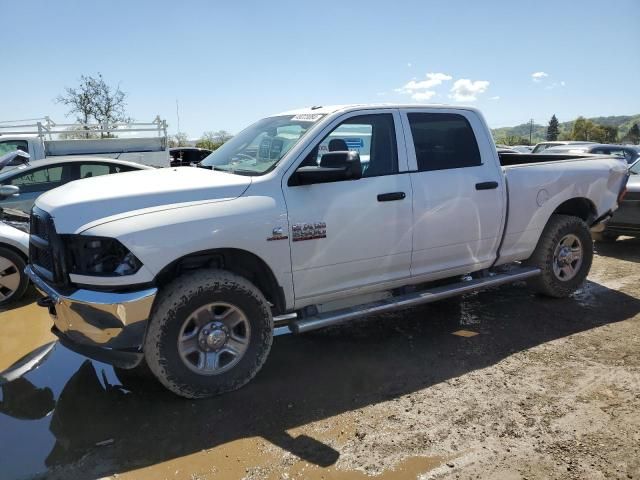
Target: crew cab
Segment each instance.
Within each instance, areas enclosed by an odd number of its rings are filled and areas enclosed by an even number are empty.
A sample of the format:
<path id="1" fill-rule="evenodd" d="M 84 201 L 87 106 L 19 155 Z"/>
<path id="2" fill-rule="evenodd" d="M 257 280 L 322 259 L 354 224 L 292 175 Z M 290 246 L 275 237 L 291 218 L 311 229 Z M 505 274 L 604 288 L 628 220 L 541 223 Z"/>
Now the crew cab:
<path id="1" fill-rule="evenodd" d="M 125 368 L 149 369 L 169 390 L 189 398 L 207 397 L 238 388 L 253 378 L 267 358 L 274 335 L 305 332 L 381 312 L 403 308 L 524 279 L 537 293 L 562 298 L 579 288 L 589 272 L 593 250 L 590 228 L 597 229 L 613 213 L 628 176 L 625 161 L 609 156 L 498 154 L 482 113 L 468 107 L 401 105 L 354 105 L 302 109 L 271 116 L 254 123 L 204 159 L 198 168 L 183 167 L 126 173 L 70 183 L 38 197 L 32 213 L 29 276 L 45 296 L 39 303 L 49 309 L 54 323 L 53 331 L 64 345 L 86 355 Z"/>

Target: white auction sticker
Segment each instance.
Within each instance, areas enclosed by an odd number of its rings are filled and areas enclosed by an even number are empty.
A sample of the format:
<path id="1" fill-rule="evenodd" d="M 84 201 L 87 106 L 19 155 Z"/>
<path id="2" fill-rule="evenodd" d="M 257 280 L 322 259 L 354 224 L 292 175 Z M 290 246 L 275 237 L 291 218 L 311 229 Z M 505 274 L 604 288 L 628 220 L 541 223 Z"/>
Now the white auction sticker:
<path id="1" fill-rule="evenodd" d="M 296 121 L 301 121 L 314 122 L 321 118 L 324 114 L 303 113 L 305 114 L 298 114 L 294 116 L 291 120 Z"/>

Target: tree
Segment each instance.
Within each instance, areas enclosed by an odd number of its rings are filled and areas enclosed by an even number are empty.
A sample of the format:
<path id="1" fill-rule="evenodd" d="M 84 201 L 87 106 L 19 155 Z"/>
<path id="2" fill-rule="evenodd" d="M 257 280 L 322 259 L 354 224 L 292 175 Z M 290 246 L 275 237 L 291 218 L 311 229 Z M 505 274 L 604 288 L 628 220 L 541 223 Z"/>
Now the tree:
<path id="1" fill-rule="evenodd" d="M 59 139 L 63 140 L 66 139 L 99 139 L 100 135 L 96 132 L 90 129 L 79 127 L 68 127 L 64 133 L 58 134 Z"/>
<path id="2" fill-rule="evenodd" d="M 639 123 L 634 123 L 625 137 L 625 140 L 633 144 L 639 144 L 640 142 L 640 128 L 638 124 Z"/>
<path id="3" fill-rule="evenodd" d="M 222 144 L 232 138 L 232 136 L 228 131 L 224 130 L 218 130 L 220 131 L 212 132 L 206 132 L 202 135 L 210 134 L 212 139 L 214 142 Z"/>
<path id="4" fill-rule="evenodd" d="M 177 132 L 176 134 L 169 137 L 169 147 L 173 148 L 175 147 L 179 147 L 188 146 L 189 144 L 188 137 L 186 133 L 182 132 Z"/>
<path id="5" fill-rule="evenodd" d="M 571 136 L 571 140 L 582 141 L 593 141 L 593 136 L 594 130 L 597 126 L 591 121 L 581 116 L 576 119 L 574 123 Z"/>
<path id="6" fill-rule="evenodd" d="M 232 137 L 230 133 L 224 130 L 220 130 L 218 131 L 205 131 L 197 142 L 195 147 L 202 148 L 211 150 L 215 150 L 218 148 Z"/>
<path id="7" fill-rule="evenodd" d="M 602 129 L 602 136 L 601 143 L 614 143 L 617 141 L 618 133 L 618 128 L 614 126 L 605 126 L 603 125 L 599 127 Z"/>
<path id="8" fill-rule="evenodd" d="M 553 114 L 549 122 L 546 135 L 546 139 L 549 141 L 557 141 L 559 134 L 559 123 L 557 117 Z"/>
<path id="9" fill-rule="evenodd" d="M 126 116 L 126 93 L 121 90 L 119 86 L 112 87 L 107 84 L 100 73 L 95 76 L 81 76 L 79 86 L 75 88 L 65 87 L 65 94 L 57 96 L 55 101 L 71 108 L 67 115 L 76 115 L 76 120 L 81 123 L 86 124 L 93 120 L 100 123 L 130 122 L 130 118 Z M 100 134 L 104 137 L 111 135 Z M 90 138 L 88 133 L 85 138 Z M 90 127 L 84 127 L 87 131 Z"/>
<path id="10" fill-rule="evenodd" d="M 507 135 L 496 140 L 495 144 L 501 144 L 509 146 L 518 145 L 529 145 L 529 139 L 521 136 L 515 135 Z"/>

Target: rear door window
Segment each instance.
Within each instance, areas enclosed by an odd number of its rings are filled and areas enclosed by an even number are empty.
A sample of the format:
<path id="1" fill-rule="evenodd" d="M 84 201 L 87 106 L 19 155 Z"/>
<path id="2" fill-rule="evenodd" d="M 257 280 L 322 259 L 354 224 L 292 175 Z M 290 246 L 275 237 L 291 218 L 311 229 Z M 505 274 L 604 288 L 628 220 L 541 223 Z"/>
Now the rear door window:
<path id="1" fill-rule="evenodd" d="M 471 126 L 465 117 L 459 114 L 443 113 L 407 113 L 415 149 L 418 171 L 427 171 L 460 168 L 478 166 L 482 164 L 481 158 L 477 142 Z"/>
<path id="2" fill-rule="evenodd" d="M 80 164 L 80 174 L 79 178 L 81 179 L 94 177 L 109 174 L 110 172 L 110 166 L 106 164 L 89 163 L 91 164 Z"/>
<path id="3" fill-rule="evenodd" d="M 63 170 L 70 168 L 65 165 L 58 165 L 56 166 L 47 167 L 32 170 L 27 173 L 13 177 L 9 183 L 20 188 L 21 193 L 43 192 L 57 187 L 65 183 L 65 176 Z"/>

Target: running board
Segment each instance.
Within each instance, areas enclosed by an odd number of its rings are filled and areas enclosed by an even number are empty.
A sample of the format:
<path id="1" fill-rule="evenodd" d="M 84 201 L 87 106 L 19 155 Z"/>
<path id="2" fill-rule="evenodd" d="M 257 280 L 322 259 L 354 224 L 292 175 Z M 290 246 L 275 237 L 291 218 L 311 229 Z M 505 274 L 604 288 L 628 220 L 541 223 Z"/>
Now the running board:
<path id="1" fill-rule="evenodd" d="M 465 281 L 399 296 L 348 308 L 327 312 L 293 321 L 286 327 L 293 333 L 298 334 L 326 327 L 345 323 L 357 318 L 407 308 L 493 287 L 522 280 L 539 275 L 542 271 L 538 268 L 528 267 L 521 267 L 506 273 L 497 274 L 492 276 Z"/>

